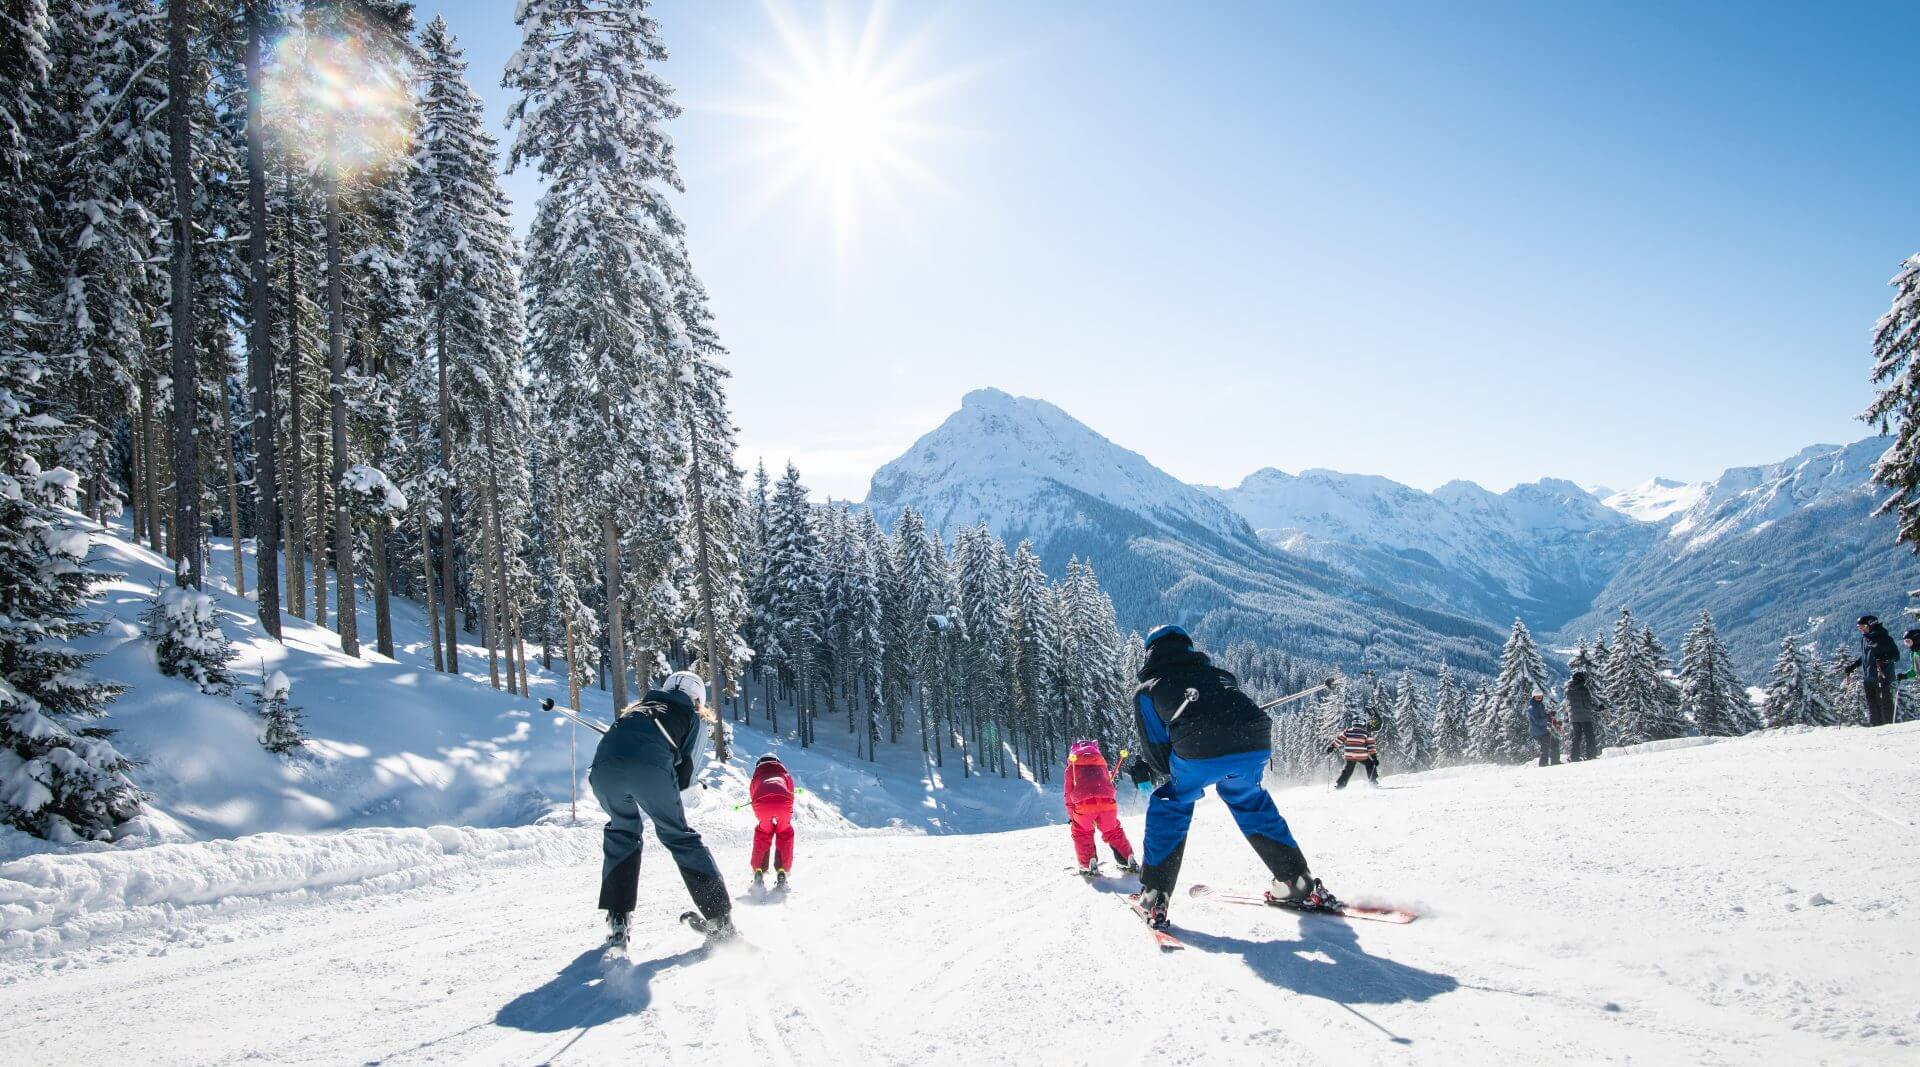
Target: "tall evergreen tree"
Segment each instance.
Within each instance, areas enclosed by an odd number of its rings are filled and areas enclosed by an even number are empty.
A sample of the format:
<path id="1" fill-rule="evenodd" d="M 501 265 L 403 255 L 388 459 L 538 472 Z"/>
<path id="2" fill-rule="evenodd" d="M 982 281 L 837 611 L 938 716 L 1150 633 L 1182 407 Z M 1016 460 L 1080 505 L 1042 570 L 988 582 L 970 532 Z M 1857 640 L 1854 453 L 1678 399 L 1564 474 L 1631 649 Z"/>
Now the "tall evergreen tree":
<path id="1" fill-rule="evenodd" d="M 1472 758 L 1478 761 L 1511 762 L 1524 759 L 1533 746 L 1529 736 L 1526 710 L 1534 691 L 1550 692 L 1549 676 L 1543 659 L 1528 629 L 1521 620 L 1515 619 L 1502 653 L 1499 672 L 1492 685 L 1490 700 L 1480 706 L 1473 729 Z"/>
<path id="2" fill-rule="evenodd" d="M 1780 650 L 1771 669 L 1765 692 L 1764 716 L 1766 727 L 1775 728 L 1793 725 L 1822 726 L 1832 724 L 1832 709 L 1827 705 L 1825 693 L 1816 676 L 1810 653 L 1792 634 L 1783 639 Z"/>
<path id="3" fill-rule="evenodd" d="M 1430 727 L 1427 721 L 1425 695 L 1408 672 L 1403 672 L 1398 682 L 1387 741 L 1391 752 L 1391 764 L 1398 770 L 1417 771 L 1428 769 L 1432 762 L 1433 747 Z"/>
<path id="4" fill-rule="evenodd" d="M 1680 674 L 1681 706 L 1692 718 L 1700 734 L 1708 736 L 1738 736 L 1758 727 L 1744 686 L 1735 675 L 1730 656 L 1718 637 L 1711 615 L 1703 610 L 1698 621 L 1683 640 Z"/>
<path id="5" fill-rule="evenodd" d="M 1459 684 L 1450 667 L 1443 665 L 1437 679 L 1434 702 L 1433 763 L 1439 767 L 1464 762 L 1468 755 L 1470 736 L 1469 695 Z"/>
<path id="6" fill-rule="evenodd" d="M 1898 539 L 1920 547 L 1920 358 L 1916 358 L 1916 346 L 1920 346 L 1920 253 L 1908 258 L 1889 282 L 1896 292 L 1888 311 L 1879 318 L 1874 330 L 1872 380 L 1880 389 L 1860 418 L 1876 425 L 1879 433 L 1895 439 L 1876 465 L 1873 479 L 1892 492 L 1882 502 L 1875 514 L 1894 514 L 1898 521 Z"/>
<path id="7" fill-rule="evenodd" d="M 1649 628 L 1641 627 L 1625 607 L 1616 626 L 1607 662 L 1606 698 L 1610 711 L 1611 738 L 1618 744 L 1626 745 L 1685 736 L 1690 727 L 1681 711 L 1680 689 L 1666 676 L 1671 667 L 1666 651 Z"/>

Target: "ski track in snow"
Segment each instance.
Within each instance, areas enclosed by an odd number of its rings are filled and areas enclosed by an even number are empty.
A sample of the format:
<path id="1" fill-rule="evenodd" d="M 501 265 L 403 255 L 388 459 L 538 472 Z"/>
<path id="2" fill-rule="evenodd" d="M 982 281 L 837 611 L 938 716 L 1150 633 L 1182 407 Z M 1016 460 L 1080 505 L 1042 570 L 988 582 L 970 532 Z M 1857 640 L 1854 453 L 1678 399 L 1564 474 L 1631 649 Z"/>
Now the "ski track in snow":
<path id="1" fill-rule="evenodd" d="M 1531 766 L 1402 778 L 1391 791 L 1288 789 L 1278 797 L 1321 876 L 1352 899 L 1417 906 L 1424 917 L 1400 928 L 1177 898 L 1171 917 L 1188 950 L 1162 956 L 1124 904 L 1132 877 L 1083 882 L 1061 870 L 1071 853 L 1064 826 L 970 835 L 816 834 L 800 838 L 794 892 L 782 897 L 745 890 L 743 828 L 705 807 L 711 840 L 733 882 L 743 943 L 710 948 L 677 920 L 687 897 L 663 850 L 648 842 L 630 960 L 604 961 L 596 912 L 597 828 L 531 828 L 551 838 L 535 850 L 477 850 L 426 879 L 247 897 L 243 906 L 193 905 L 177 923 L 115 926 L 114 909 L 165 906 L 99 898 L 48 923 L 99 931 L 24 940 L 0 948 L 0 1015 L 9 1019 L 6 1062 L 291 1063 L 585 1064 L 658 1060 L 769 1064 L 1064 1063 L 1537 1063 L 1541 1062 L 1920 1063 L 1920 935 L 1913 920 L 1920 842 L 1897 813 L 1920 810 L 1920 724 L 1762 736 L 1542 770 Z M 1181 883 L 1258 887 L 1258 863 L 1215 800 L 1198 811 Z M 274 848 L 328 850 L 331 837 L 277 839 Z M 172 848 L 228 852 L 252 840 Z M 51 862 L 100 865 L 86 853 Z"/>

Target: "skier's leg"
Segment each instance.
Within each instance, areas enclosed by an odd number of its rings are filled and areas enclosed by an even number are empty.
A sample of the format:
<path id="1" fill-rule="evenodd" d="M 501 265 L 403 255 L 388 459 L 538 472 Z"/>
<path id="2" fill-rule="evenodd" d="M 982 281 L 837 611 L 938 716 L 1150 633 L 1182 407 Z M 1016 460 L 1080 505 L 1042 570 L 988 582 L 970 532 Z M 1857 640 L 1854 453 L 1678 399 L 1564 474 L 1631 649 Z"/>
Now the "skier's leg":
<path id="1" fill-rule="evenodd" d="M 1070 834 L 1078 867 L 1084 868 L 1095 859 L 1094 831 L 1094 817 L 1075 809 L 1070 812 Z"/>
<path id="2" fill-rule="evenodd" d="M 792 871 L 795 833 L 790 816 L 782 817 L 775 835 L 775 862 L 778 870 L 788 872 Z"/>
<path id="3" fill-rule="evenodd" d="M 1551 765 L 1559 765 L 1561 762 L 1560 741 L 1558 736 L 1550 734 L 1548 739 Z"/>
<path id="4" fill-rule="evenodd" d="M 1335 789 L 1343 789 L 1346 787 L 1355 767 L 1355 761 L 1345 761 L 1336 783 Z"/>
<path id="5" fill-rule="evenodd" d="M 1116 809 L 1099 812 L 1096 818 L 1096 825 L 1117 861 L 1124 865 L 1132 858 L 1133 851 L 1118 817 Z"/>
<path id="6" fill-rule="evenodd" d="M 1230 771 L 1218 780 L 1216 791 L 1229 808 L 1239 828 L 1277 881 L 1289 883 L 1308 874 L 1308 866 L 1287 824 L 1261 782 L 1270 754 L 1264 750 L 1221 758 L 1229 763 Z"/>
<path id="7" fill-rule="evenodd" d="M 631 912 L 635 905 L 642 847 L 640 809 L 628 788 L 634 766 L 625 762 L 611 762 L 594 767 L 590 773 L 590 785 L 600 805 L 610 818 L 603 832 L 603 870 L 598 907 L 621 916 Z"/>
<path id="8" fill-rule="evenodd" d="M 728 915 L 732 907 L 719 868 L 698 834 L 687 822 L 671 765 L 664 762 L 658 766 L 647 765 L 648 774 L 634 784 L 634 797 L 653 823 L 656 834 L 674 859 L 691 897 L 703 916 L 710 920 Z"/>
<path id="9" fill-rule="evenodd" d="M 1147 811 L 1141 884 L 1144 891 L 1154 891 L 1170 897 L 1179 873 L 1194 806 L 1208 782 L 1186 767 L 1176 755 L 1173 759 L 1173 775 L 1152 793 Z"/>
<path id="10" fill-rule="evenodd" d="M 758 819 L 754 831 L 750 859 L 750 868 L 755 872 L 761 872 L 767 869 L 769 854 L 775 835 L 775 828 L 770 819 L 763 816 Z"/>
<path id="11" fill-rule="evenodd" d="M 1377 784 L 1378 778 L 1378 758 L 1366 760 L 1365 765 L 1369 783 L 1373 784 Z"/>

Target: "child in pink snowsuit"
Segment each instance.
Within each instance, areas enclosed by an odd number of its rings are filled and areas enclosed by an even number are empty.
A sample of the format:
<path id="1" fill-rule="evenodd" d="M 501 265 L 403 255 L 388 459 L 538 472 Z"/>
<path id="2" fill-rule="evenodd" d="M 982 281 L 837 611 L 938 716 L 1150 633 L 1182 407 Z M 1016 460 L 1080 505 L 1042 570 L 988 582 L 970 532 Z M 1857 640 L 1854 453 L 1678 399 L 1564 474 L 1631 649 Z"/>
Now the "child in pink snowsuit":
<path id="1" fill-rule="evenodd" d="M 794 840 L 792 817 L 796 788 L 791 775 L 777 757 L 769 754 L 759 758 L 750 785 L 749 797 L 757 822 L 753 837 L 751 863 L 756 886 L 763 879 L 771 851 L 779 887 L 784 887 L 793 862 Z"/>
<path id="2" fill-rule="evenodd" d="M 1084 739 L 1071 745 L 1064 780 L 1064 798 L 1071 820 L 1071 832 L 1078 866 L 1084 871 L 1090 869 L 1095 860 L 1094 831 L 1098 829 L 1114 854 L 1116 861 L 1123 870 L 1133 869 L 1135 865 L 1133 851 L 1117 816 L 1116 795 L 1112 777 L 1097 742 Z"/>

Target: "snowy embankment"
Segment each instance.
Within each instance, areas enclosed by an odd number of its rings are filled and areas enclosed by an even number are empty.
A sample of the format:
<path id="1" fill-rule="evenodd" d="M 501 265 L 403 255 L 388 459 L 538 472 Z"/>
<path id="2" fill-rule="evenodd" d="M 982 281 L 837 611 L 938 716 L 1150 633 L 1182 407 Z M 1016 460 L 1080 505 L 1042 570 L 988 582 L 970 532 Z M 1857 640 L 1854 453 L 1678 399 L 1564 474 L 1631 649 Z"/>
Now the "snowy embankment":
<path id="1" fill-rule="evenodd" d="M 209 556 L 209 589 L 220 625 L 234 644 L 237 690 L 229 695 L 206 695 L 184 680 L 160 675 L 140 618 L 155 590 L 169 587 L 170 561 L 128 539 L 123 525 L 92 535 L 91 566 L 122 576 L 99 585 L 90 613 L 106 625 L 83 646 L 101 654 L 91 672 L 130 687 L 107 711 L 117 747 L 138 762 L 133 778 L 154 799 L 120 849 L 166 841 L 213 840 L 260 833 L 311 833 L 368 827 L 517 826 L 566 813 L 576 784 L 584 817 L 598 817 L 585 779 L 596 736 L 489 684 L 485 646 L 462 645 L 459 676 L 434 670 L 428 624 L 420 604 L 393 598 L 394 659 L 374 652 L 372 603 L 360 603 L 361 657 L 342 654 L 337 633 L 287 613 L 282 644 L 261 632 L 251 601 L 234 594 L 231 544 L 217 539 Z M 823 717 L 818 755 L 799 755 L 824 812 L 847 827 L 895 827 L 938 833 L 1031 826 L 1062 817 L 1049 795 L 1026 783 L 985 779 L 929 794 L 917 744 L 908 739 L 882 750 L 877 765 L 846 758 L 846 735 Z M 251 697 L 263 677 L 278 670 L 291 681 L 291 703 L 303 708 L 309 743 L 302 759 L 285 760 L 264 750 Z M 61 848 L 0 828 L 0 860 L 45 851 L 85 853 L 103 848 L 96 844 Z M 737 742 L 746 766 L 762 751 L 798 752 L 798 747 L 747 728 Z M 564 677 L 539 668 L 536 648 L 529 679 L 534 696 L 565 697 Z M 581 695 L 585 714 L 604 722 L 613 717 L 609 694 L 589 689 Z M 713 768 L 712 787 L 736 779 L 744 796 L 744 770 Z M 952 766 L 935 777 L 959 776 Z"/>
<path id="2" fill-rule="evenodd" d="M 1425 917 L 1399 928 L 1177 899 L 1172 915 L 1187 952 L 1158 956 L 1120 899 L 1131 879 L 1084 884 L 1063 872 L 1071 853 L 1063 827 L 946 835 L 861 829 L 819 794 L 805 796 L 794 894 L 771 900 L 745 891 L 746 816 L 728 803 L 750 754 L 710 775 L 693 814 L 732 881 L 747 946 L 711 953 L 674 920 L 687 898 L 663 852 L 648 842 L 632 964 L 604 966 L 596 949 L 597 835 L 590 826 L 478 832 L 471 843 L 424 856 L 444 873 L 411 884 L 402 869 L 314 893 L 298 889 L 112 937 L 47 938 L 0 950 L 0 1008 L 12 1062 L 61 1063 L 138 1055 L 144 1062 L 459 1062 L 1108 1063 L 1528 1063 L 1548 1062 L 1879 1063 L 1915 1061 L 1920 1028 L 1920 782 L 1920 725 L 1775 733 L 1545 769 L 1532 766 L 1385 778 L 1380 790 L 1295 788 L 1277 796 L 1320 875 L 1351 899 L 1420 906 Z M 16 893 L 21 862 L 40 879 L 103 864 L 141 899 L 187 899 L 196 875 L 157 875 L 182 889 L 146 892 L 130 863 L 144 855 L 214 859 L 245 841 L 37 858 L 0 867 L 0 892 Z M 1258 886 L 1258 863 L 1215 801 L 1200 807 L 1182 881 Z M 45 930 L 74 929 L 126 910 L 101 874 L 88 902 L 53 917 Z M 817 750 L 795 759 L 801 782 L 870 773 Z M 505 855 L 475 851 L 494 834 L 541 843 Z M 331 849 L 347 835 L 278 840 L 289 848 Z"/>

